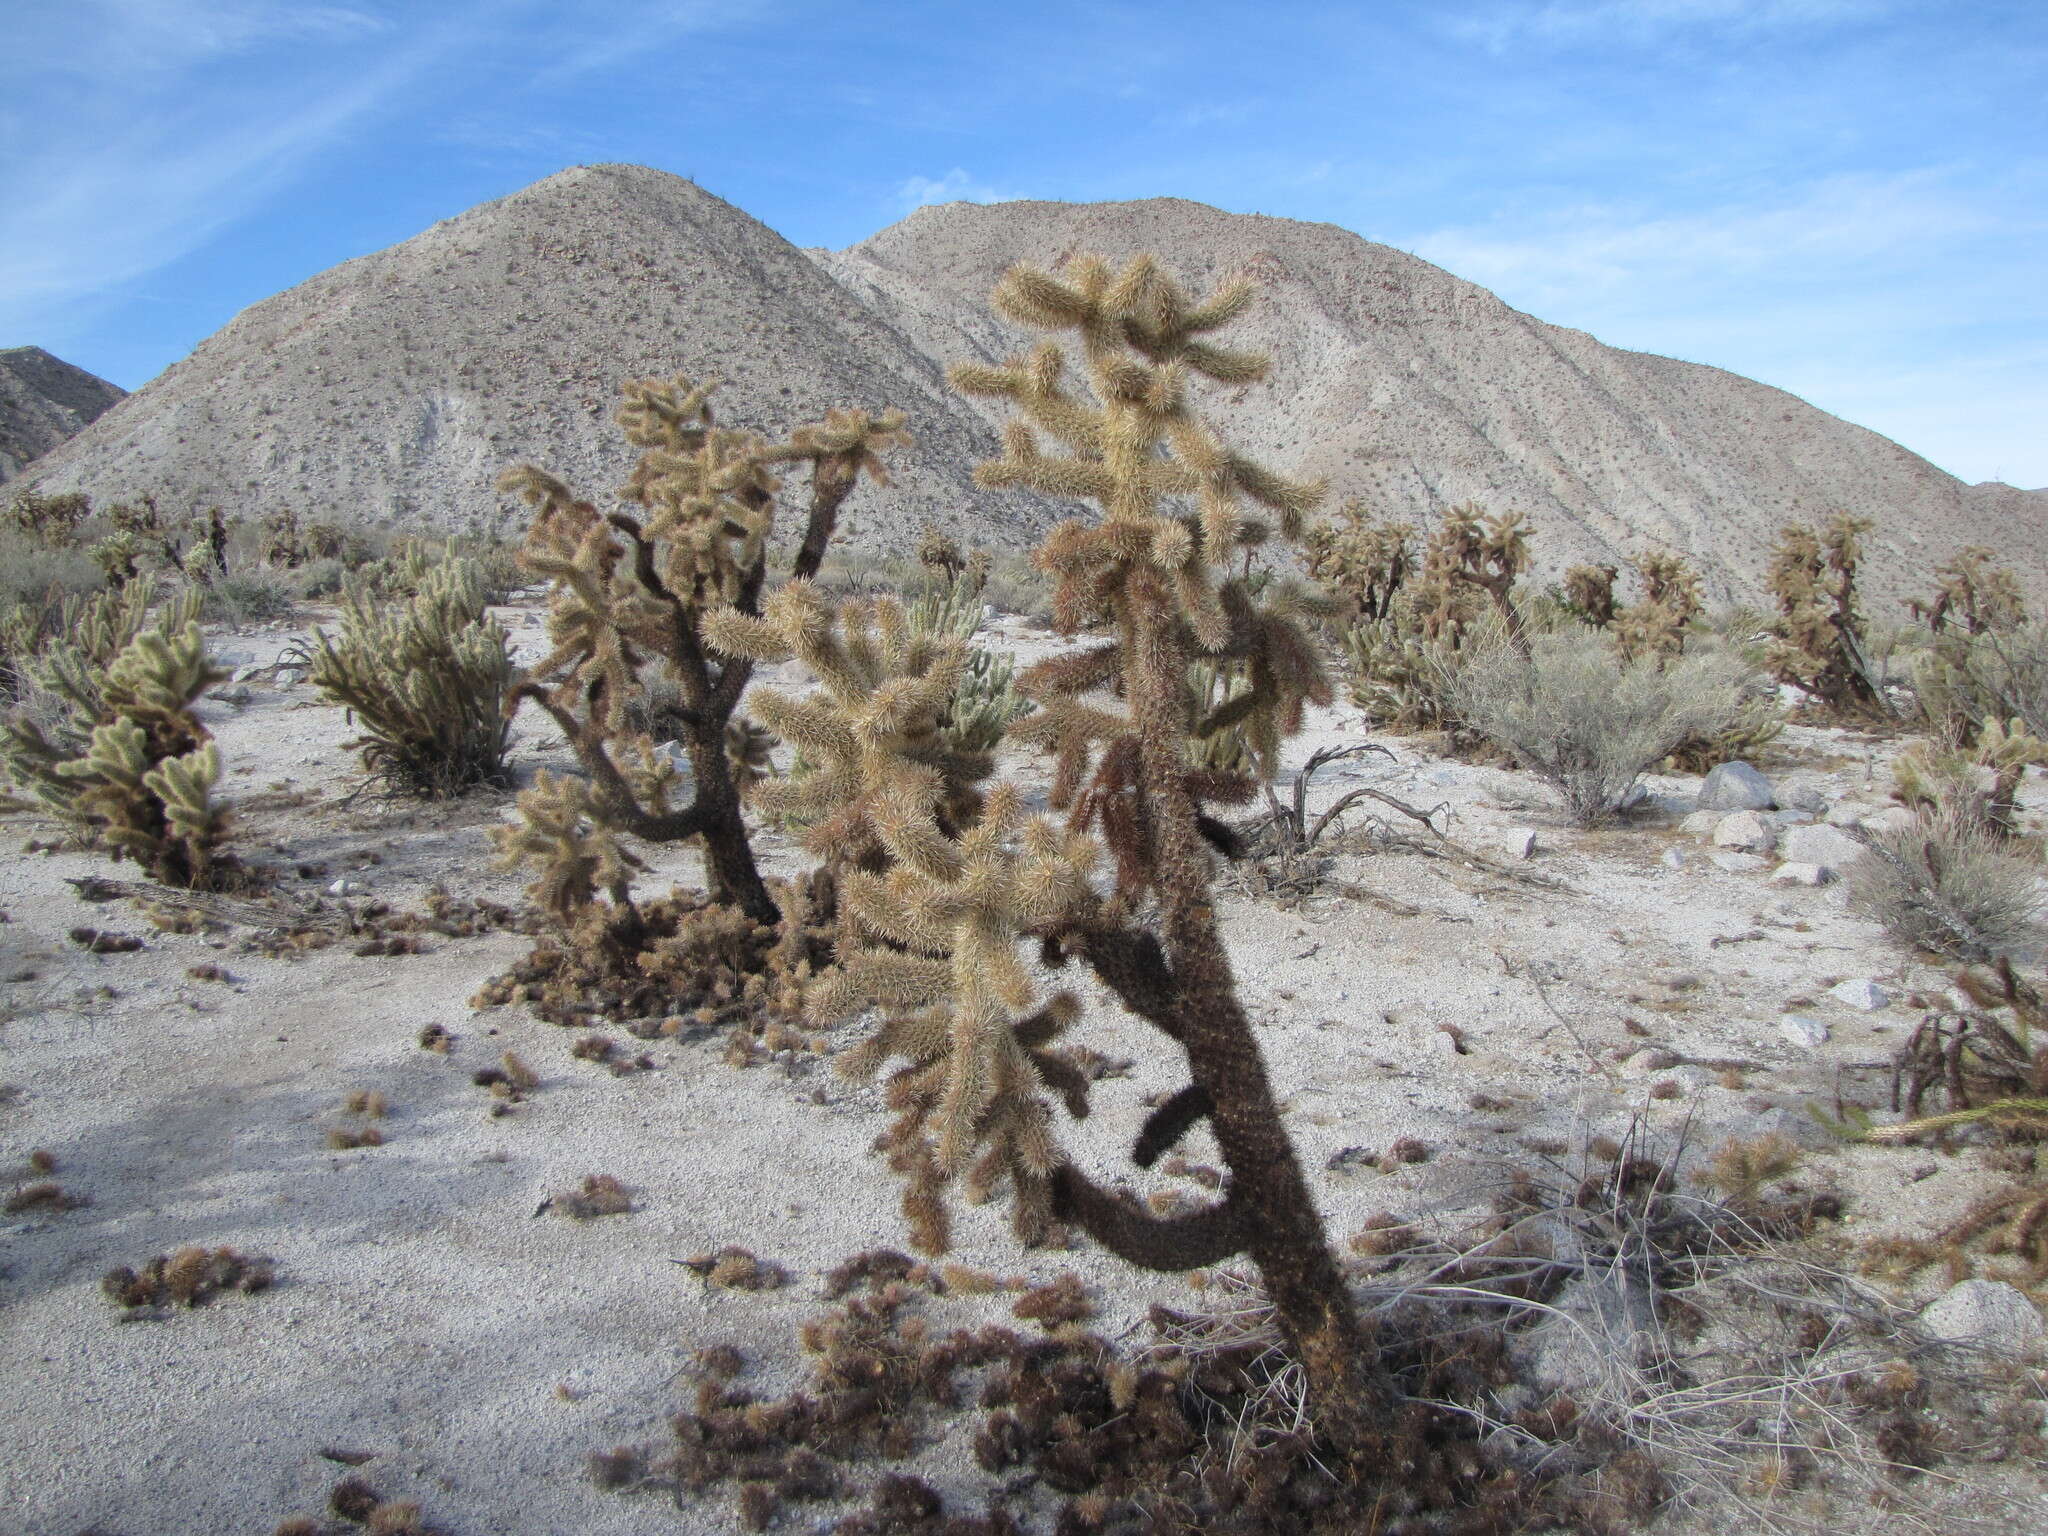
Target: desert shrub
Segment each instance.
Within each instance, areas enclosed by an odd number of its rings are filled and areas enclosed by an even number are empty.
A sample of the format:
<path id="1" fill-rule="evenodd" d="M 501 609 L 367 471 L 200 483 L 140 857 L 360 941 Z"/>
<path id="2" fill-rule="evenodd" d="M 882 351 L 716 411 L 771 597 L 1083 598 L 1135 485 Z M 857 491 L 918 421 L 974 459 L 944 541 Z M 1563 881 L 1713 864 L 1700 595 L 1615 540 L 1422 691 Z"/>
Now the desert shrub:
<path id="1" fill-rule="evenodd" d="M 1845 875 L 1851 910 L 1881 924 L 1898 943 L 1974 963 L 1995 960 L 2027 944 L 2034 935 L 2033 921 L 2043 902 L 2038 886 L 2038 865 L 2011 854 L 1978 814 L 1955 804 L 1934 804 L 1920 810 L 1911 826 L 1864 834 L 1865 853 L 1851 864 Z"/>
<path id="2" fill-rule="evenodd" d="M 1051 615 L 1051 587 L 1045 576 L 1027 557 L 1012 552 L 992 557 L 983 590 L 983 601 L 1000 612 L 1021 615 L 1042 621 L 1049 620 Z"/>
<path id="3" fill-rule="evenodd" d="M 1745 673 L 1738 662 L 1717 654 L 1679 659 L 1661 665 L 1651 659 L 1619 663 L 1606 643 L 1590 632 L 1537 636 L 1526 655 L 1502 645 L 1474 659 L 1460 671 L 1450 690 L 1454 707 L 1469 726 L 1500 745 L 1559 792 L 1567 815 L 1580 826 L 1608 820 L 1623 804 L 1640 773 L 1690 739 L 1714 736 L 1735 723 L 1742 713 Z"/>
<path id="4" fill-rule="evenodd" d="M 220 850 L 228 829 L 228 811 L 212 797 L 220 775 L 219 755 L 191 707 L 202 692 L 226 676 L 210 664 L 190 594 L 149 624 L 144 620 L 151 587 L 145 576 L 123 592 L 102 594 L 80 605 L 75 628 L 48 648 L 28 669 L 45 709 L 17 708 L 0 729 L 0 763 L 27 800 L 10 800 L 13 807 L 41 809 L 112 852 L 116 859 L 131 858 L 166 885 L 204 889 L 226 884 L 238 869 Z"/>
<path id="5" fill-rule="evenodd" d="M 258 568 L 220 576 L 202 586 L 201 616 L 205 622 L 233 627 L 241 627 L 288 617 L 294 610 L 293 584 L 279 572 Z"/>
<path id="6" fill-rule="evenodd" d="M 505 629 L 486 618 L 480 571 L 473 563 L 458 560 L 435 567 L 410 601 L 380 605 L 359 585 L 348 590 L 338 639 L 316 629 L 312 643 L 310 679 L 331 701 L 345 706 L 368 730 L 363 752 L 365 764 L 383 779 L 411 793 L 440 797 L 507 782 L 508 721 L 502 708 L 513 671 Z"/>
<path id="7" fill-rule="evenodd" d="M 1919 710 L 1927 724 L 1940 735 L 1968 744 L 1991 722 L 2019 720 L 2034 736 L 2048 737 L 2048 622 L 1972 629 L 1953 625 L 1934 634 L 1928 647 L 1916 657 L 1912 677 Z"/>

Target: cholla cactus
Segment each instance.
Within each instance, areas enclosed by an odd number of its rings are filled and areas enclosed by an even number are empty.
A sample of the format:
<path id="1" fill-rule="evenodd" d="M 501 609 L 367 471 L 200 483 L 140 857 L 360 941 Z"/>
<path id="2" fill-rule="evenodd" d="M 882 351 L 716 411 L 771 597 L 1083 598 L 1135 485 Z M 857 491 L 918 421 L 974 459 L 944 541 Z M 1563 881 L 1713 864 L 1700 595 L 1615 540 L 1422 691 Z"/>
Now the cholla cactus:
<path id="1" fill-rule="evenodd" d="M 555 478 L 530 465 L 508 471 L 499 484 L 523 496 L 537 511 L 518 563 L 555 586 L 548 622 L 553 651 L 515 682 L 510 707 L 531 699 L 561 726 L 589 779 L 591 814 L 609 828 L 655 843 L 702 837 L 711 898 L 736 904 L 757 922 L 774 922 L 779 912 L 752 856 L 727 746 L 727 731 L 753 671 L 750 657 L 719 657 L 706 647 L 703 619 L 716 608 L 756 615 L 780 484 L 775 467 L 803 463 L 811 469 L 811 502 L 794 569 L 798 579 L 816 574 L 841 506 L 863 473 L 884 480 L 879 454 L 906 441 L 899 412 L 834 411 L 781 444 L 716 425 L 709 399 L 716 386 L 680 377 L 629 381 L 617 419 L 642 456 L 621 494 L 643 512 L 602 514 Z M 630 726 L 629 713 L 643 665 L 656 666 L 677 685 L 681 743 L 694 779 L 687 805 L 673 798 L 678 779 L 632 769 L 652 756 L 651 741 Z M 544 877 L 544 884 L 572 890 L 577 882 Z"/>
<path id="2" fill-rule="evenodd" d="M 1997 629 L 2011 629 L 2026 623 L 2025 601 L 2013 573 L 1997 565 L 1994 552 L 1978 545 L 1965 548 L 1936 569 L 1937 593 L 1931 601 L 1910 600 L 1908 606 L 1915 619 L 1924 619 L 1932 631 L 1940 635 L 1951 623 L 1972 637 Z"/>
<path id="3" fill-rule="evenodd" d="M 1617 616 L 1615 584 L 1619 571 L 1614 565 L 1574 565 L 1566 571 L 1562 586 L 1563 602 L 1576 616 L 1596 628 L 1608 628 Z"/>
<path id="4" fill-rule="evenodd" d="M 190 707 L 202 692 L 226 676 L 209 662 L 198 623 L 188 620 L 179 629 L 142 628 L 135 609 L 117 599 L 98 606 L 77 642 L 59 647 L 37 668 L 37 681 L 63 705 L 64 718 L 49 730 L 19 713 L 0 731 L 0 757 L 29 801 L 109 847 L 116 859 L 132 858 L 163 884 L 200 889 L 218 887 L 236 866 L 217 852 L 228 832 L 228 812 L 211 798 L 221 770 L 218 754 Z M 107 643 L 126 629 L 129 638 L 109 663 L 97 664 L 90 647 Z"/>
<path id="5" fill-rule="evenodd" d="M 1308 529 L 1304 543 L 1311 575 L 1347 603 L 1358 620 L 1379 621 L 1389 617 L 1395 598 L 1414 568 L 1411 525 L 1378 523 L 1362 501 L 1351 501 L 1340 508 L 1337 521 L 1319 523 Z"/>
<path id="6" fill-rule="evenodd" d="M 502 705 L 513 671 L 504 627 L 486 618 L 480 571 L 472 561 L 453 560 L 424 574 L 418 596 L 403 604 L 379 606 L 361 584 L 348 588 L 339 640 L 315 630 L 309 679 L 332 701 L 348 708 L 367 728 L 364 758 L 369 769 L 409 792 L 432 796 L 454 795 L 478 786 L 505 784 L 509 724 Z"/>
<path id="7" fill-rule="evenodd" d="M 1249 1252 L 1306 1372 L 1320 1427 L 1349 1453 L 1370 1454 L 1364 1405 L 1381 1383 L 1286 1134 L 1215 923 L 1209 837 L 1220 832 L 1201 806 L 1250 794 L 1250 776 L 1189 768 L 1191 664 L 1239 665 L 1253 687 L 1221 705 L 1244 730 L 1262 772 L 1309 700 L 1327 700 L 1329 688 L 1295 617 L 1305 606 L 1282 587 L 1263 600 L 1239 573 L 1244 554 L 1277 532 L 1296 539 L 1321 490 L 1277 475 L 1225 446 L 1192 406 L 1199 380 L 1242 386 L 1264 377 L 1267 360 L 1205 339 L 1250 305 L 1251 284 L 1233 282 L 1197 304 L 1144 256 L 1120 269 L 1083 257 L 1057 277 L 1020 264 L 1003 277 L 994 301 L 1014 321 L 1080 337 L 1086 386 L 1069 385 L 1065 352 L 1051 342 L 1003 366 L 955 368 L 955 387 L 1015 405 L 1001 457 L 978 468 L 979 482 L 1098 502 L 1103 521 L 1062 523 L 1037 556 L 1057 581 L 1054 618 L 1063 631 L 1098 630 L 1102 642 L 1030 667 L 1021 686 L 1041 706 L 1017 733 L 1057 752 L 1057 800 L 1073 808 L 1066 829 L 1021 820 L 1014 792 L 1001 789 L 964 825 L 931 765 L 876 754 L 841 776 L 840 811 L 870 829 L 886 867 L 848 879 L 847 905 L 874 942 L 850 946 L 842 972 L 817 991 L 819 1012 L 834 1016 L 868 999 L 891 1008 L 883 1034 L 851 1059 L 856 1070 L 907 1057 L 890 1082 L 905 1117 L 890 1136 L 894 1161 L 911 1179 L 908 1210 L 927 1247 L 944 1238 L 938 1198 L 949 1176 L 967 1168 L 970 1195 L 1007 1176 L 1023 1231 L 1070 1222 L 1136 1265 L 1181 1270 Z M 1232 1175 L 1227 1197 L 1193 1214 L 1161 1219 L 1090 1178 L 1051 1141 L 1048 1088 L 1080 1110 L 1079 1087 L 1049 1045 L 1075 1012 L 1071 1001 L 1037 1002 L 1009 950 L 1030 938 L 1049 960 L 1082 959 L 1124 1005 L 1185 1051 L 1194 1079 L 1149 1119 L 1135 1156 L 1148 1167 L 1198 1121 L 1210 1119 Z M 769 717 L 859 745 L 884 744 L 939 691 L 914 678 L 886 683 L 865 703 L 848 687 L 836 655 L 821 645 L 825 690 L 814 721 Z M 1088 832 L 1099 831 L 1116 863 L 1116 891 L 1106 899 L 1088 884 Z M 809 627 L 784 621 L 784 634 L 827 635 L 820 608 L 800 594 Z M 877 728 L 855 729 L 862 710 L 878 712 Z"/>
<path id="8" fill-rule="evenodd" d="M 1856 603 L 1855 582 L 1860 536 L 1874 526 L 1871 521 L 1837 512 L 1820 531 L 1793 524 L 1782 529 L 1767 576 L 1767 586 L 1779 604 L 1780 615 L 1775 624 L 1769 664 L 1781 681 L 1797 685 L 1833 710 L 1889 711 L 1865 651 L 1863 620 Z"/>
<path id="9" fill-rule="evenodd" d="M 750 704 L 770 729 L 790 742 L 808 765 L 806 773 L 757 788 L 753 800 L 763 812 L 801 826 L 804 846 L 828 863 L 876 871 L 886 863 L 879 825 L 886 806 L 930 788 L 936 796 L 932 807 L 949 836 L 970 825 L 981 807 L 977 785 L 993 768 L 989 751 L 962 751 L 943 728 L 965 674 L 969 646 L 957 633 L 915 627 L 895 600 L 849 601 L 835 610 L 809 581 L 792 581 L 770 597 L 760 618 L 729 610 L 713 615 L 705 633 L 717 650 L 758 661 L 800 660 L 823 685 L 823 694 L 801 699 L 767 688 L 756 689 Z"/>
<path id="10" fill-rule="evenodd" d="M 2048 742 L 2031 734 L 2020 719 L 2003 722 L 1988 720 L 1968 746 L 1946 746 L 1926 741 L 1915 742 L 1893 762 L 1894 798 L 1919 812 L 1946 811 L 2003 839 L 2018 835 L 2018 788 L 2027 766 L 2048 766 Z"/>
<path id="11" fill-rule="evenodd" d="M 1645 585 L 1645 597 L 1616 614 L 1613 625 L 1617 646 L 1626 660 L 1649 655 L 1670 659 L 1683 652 L 1688 629 L 1705 609 L 1699 576 L 1680 555 L 1651 552 L 1633 562 Z"/>

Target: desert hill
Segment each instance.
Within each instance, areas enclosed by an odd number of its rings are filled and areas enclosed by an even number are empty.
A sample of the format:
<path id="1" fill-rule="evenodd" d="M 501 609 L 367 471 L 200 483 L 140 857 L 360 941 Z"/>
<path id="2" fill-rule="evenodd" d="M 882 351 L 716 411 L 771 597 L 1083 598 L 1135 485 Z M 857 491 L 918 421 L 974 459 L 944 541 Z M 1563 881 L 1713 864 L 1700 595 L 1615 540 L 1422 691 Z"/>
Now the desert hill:
<path id="1" fill-rule="evenodd" d="M 58 358 L 37 346 L 0 349 L 0 481 L 7 481 L 31 461 L 82 430 L 125 395 L 118 386 Z"/>
<path id="2" fill-rule="evenodd" d="M 944 387 L 948 362 L 1005 355 L 1023 339 L 988 313 L 986 292 L 1008 262 L 1154 250 L 1192 283 L 1247 269 L 1265 281 L 1268 296 L 1248 331 L 1277 355 L 1273 379 L 1221 407 L 1232 439 L 1280 466 L 1330 476 L 1334 490 L 1411 521 L 1465 499 L 1526 512 L 1538 528 L 1541 569 L 1674 547 L 1701 564 L 1715 597 L 1756 599 L 1767 546 L 1779 525 L 1846 507 L 1878 519 L 1865 585 L 1877 597 L 1924 589 L 1929 569 L 1964 543 L 1993 544 L 2014 560 L 2043 547 L 2048 493 L 1967 486 L 1892 442 L 1760 383 L 1717 369 L 1605 346 L 1585 333 L 1548 325 L 1426 262 L 1332 226 L 1222 212 L 1193 202 L 955 204 L 923 209 L 845 252 L 805 252 L 686 180 L 642 167 L 573 168 L 251 307 L 180 363 L 34 467 L 44 489 L 86 488 L 102 499 L 153 487 L 171 503 L 451 526 L 493 511 L 495 472 L 529 457 L 595 494 L 622 480 L 631 457 L 607 419 L 620 378 L 680 369 L 727 378 L 725 420 L 772 430 L 843 404 L 902 406 L 919 440 L 892 489 L 863 499 L 861 542 L 900 548 L 926 520 L 999 546 L 1023 544 L 1062 509 L 971 487 L 972 464 L 994 451 L 994 416 Z M 2048 572 L 2037 553 L 2023 578 L 2048 597 Z"/>
<path id="3" fill-rule="evenodd" d="M 455 528 L 510 504 L 492 488 L 499 470 L 528 458 L 600 499 L 625 479 L 636 456 L 610 420 L 623 378 L 680 371 L 730 381 L 718 398 L 721 421 L 775 431 L 820 416 L 833 405 L 899 406 L 910 415 L 917 450 L 897 456 L 892 489 L 856 514 L 865 540 L 892 544 L 975 500 L 981 536 L 1011 546 L 1031 543 L 1051 512 L 1022 496 L 991 496 L 970 487 L 971 465 L 996 451 L 995 432 L 944 384 L 942 364 L 915 349 L 775 232 L 683 179 L 640 167 L 577 167 L 437 225 L 398 245 L 342 264 L 245 311 L 79 440 L 37 463 L 35 479 L 45 490 L 86 489 L 103 501 L 152 487 L 170 508 L 209 504 L 257 516 L 285 505 L 315 517 Z"/>
<path id="4" fill-rule="evenodd" d="M 1422 523 L 1446 506 L 1469 500 L 1526 512 L 1541 531 L 1536 553 L 1545 571 L 1590 558 L 1617 561 L 1657 546 L 1685 551 L 1704 568 L 1715 596 L 1756 598 L 1768 546 L 1779 526 L 1846 508 L 1878 519 L 1866 584 L 1877 594 L 1924 588 L 1928 568 L 1961 544 L 1990 543 L 2016 559 L 2048 530 L 2048 493 L 1968 486 L 1889 440 L 1823 412 L 1792 395 L 1723 370 L 1606 346 L 1584 332 L 1549 325 L 1427 262 L 1330 225 L 1230 213 L 1179 199 L 1102 204 L 1027 202 L 927 207 L 843 253 L 820 253 L 819 260 L 930 352 L 991 358 L 1014 351 L 1027 338 L 989 315 L 985 294 L 1006 265 L 1020 259 L 1056 266 L 1087 250 L 1115 258 L 1150 250 L 1192 285 L 1250 270 L 1267 288 L 1252 326 L 1277 360 L 1271 384 L 1248 390 L 1227 409 L 1233 437 L 1398 519 Z M 2036 554 L 2029 581 L 2048 592 L 2048 570 Z"/>

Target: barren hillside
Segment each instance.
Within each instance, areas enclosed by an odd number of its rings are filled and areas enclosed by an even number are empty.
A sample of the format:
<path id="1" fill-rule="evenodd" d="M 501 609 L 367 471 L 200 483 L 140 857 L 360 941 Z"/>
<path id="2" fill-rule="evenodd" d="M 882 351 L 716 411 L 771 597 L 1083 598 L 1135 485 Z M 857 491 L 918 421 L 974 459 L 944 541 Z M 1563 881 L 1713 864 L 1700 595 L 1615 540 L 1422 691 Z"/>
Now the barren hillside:
<path id="1" fill-rule="evenodd" d="M 1605 346 L 1584 332 L 1549 325 L 1424 261 L 1331 225 L 1228 213 L 1180 199 L 1098 204 L 1027 202 L 929 207 L 843 253 L 819 253 L 820 262 L 928 350 L 948 359 L 1007 353 L 1022 337 L 988 316 L 986 295 L 1001 270 L 1017 259 L 1060 265 L 1083 251 L 1118 257 L 1153 250 L 1182 278 L 1200 284 L 1241 269 L 1261 277 L 1267 292 L 1255 330 L 1276 355 L 1275 388 L 1249 390 L 1228 417 L 1240 438 L 1399 519 L 1418 521 L 1463 500 L 1525 511 L 1541 531 L 1536 554 L 1546 572 L 1583 558 L 1621 561 L 1648 548 L 1679 548 L 1701 563 L 1715 596 L 1756 598 L 1767 548 L 1779 525 L 1846 508 L 1879 520 L 1865 582 L 1875 595 L 1922 589 L 1928 567 L 1965 543 L 1991 543 L 2025 565 L 2048 517 L 2048 495 L 1966 485 L 1894 443 L 1766 385 L 1717 369 Z M 2035 554 L 2025 578 L 2048 592 L 2048 569 Z"/>

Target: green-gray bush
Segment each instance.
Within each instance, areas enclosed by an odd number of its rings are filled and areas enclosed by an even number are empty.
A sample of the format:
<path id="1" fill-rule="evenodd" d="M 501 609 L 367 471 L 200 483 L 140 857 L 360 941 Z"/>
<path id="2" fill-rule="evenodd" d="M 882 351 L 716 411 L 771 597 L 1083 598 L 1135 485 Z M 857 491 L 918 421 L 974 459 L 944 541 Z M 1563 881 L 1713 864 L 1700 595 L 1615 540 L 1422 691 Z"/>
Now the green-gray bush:
<path id="1" fill-rule="evenodd" d="M 503 705 L 513 672 L 506 630 L 486 617 L 481 573 L 473 562 L 457 560 L 426 573 L 418 595 L 403 603 L 380 605 L 362 583 L 348 589 L 339 639 L 316 630 L 311 651 L 311 681 L 334 702 L 344 705 L 365 726 L 364 761 L 371 770 L 407 792 L 441 797 L 509 781 L 505 761 L 510 729 Z"/>
<path id="2" fill-rule="evenodd" d="M 294 611 L 293 582 L 280 571 L 261 567 L 220 576 L 197 589 L 201 594 L 201 617 L 205 622 L 236 627 L 266 622 L 287 616 Z"/>
<path id="3" fill-rule="evenodd" d="M 1897 942 L 1971 962 L 1989 962 L 2026 945 L 2035 936 L 2033 923 L 2043 904 L 2037 881 L 2038 866 L 2009 853 L 1995 834 L 1965 807 L 1937 803 L 1922 809 L 1911 826 L 1864 835 L 1865 851 L 1844 874 L 1851 910 L 1880 923 Z"/>
<path id="4" fill-rule="evenodd" d="M 1589 826 L 1610 818 L 1621 808 L 1640 773 L 1685 741 L 1723 731 L 1741 716 L 1746 671 L 1736 658 L 1716 654 L 1622 663 L 1597 632 L 1579 631 L 1534 636 L 1526 657 L 1505 644 L 1473 656 L 1450 683 L 1450 697 L 1459 717 L 1557 790 L 1572 822 Z"/>
<path id="5" fill-rule="evenodd" d="M 1951 628 L 1936 634 L 1930 647 L 1917 657 L 1912 676 L 1921 713 L 1940 733 L 1966 741 L 1973 740 L 1989 722 L 2021 721 L 2034 736 L 2048 737 L 2048 622 L 1969 632 Z"/>

